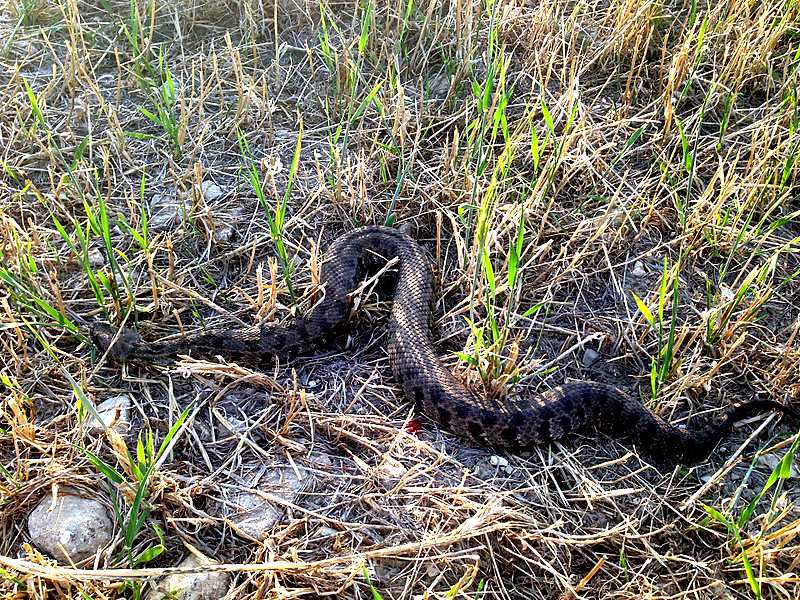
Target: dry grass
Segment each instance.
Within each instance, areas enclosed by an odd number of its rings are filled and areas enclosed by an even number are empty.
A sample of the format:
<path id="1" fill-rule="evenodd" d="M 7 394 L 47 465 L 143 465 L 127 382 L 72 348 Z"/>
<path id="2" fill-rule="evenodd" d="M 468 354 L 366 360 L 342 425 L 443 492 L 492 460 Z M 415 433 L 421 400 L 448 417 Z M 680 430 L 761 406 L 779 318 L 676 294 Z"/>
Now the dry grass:
<path id="1" fill-rule="evenodd" d="M 386 308 L 367 294 L 349 342 L 323 355 L 258 367 L 187 359 L 168 369 L 121 368 L 95 355 L 82 333 L 92 318 L 135 324 L 152 337 L 205 326 L 288 319 L 315 301 L 319 262 L 329 241 L 358 224 L 390 222 L 409 228 L 435 259 L 438 294 L 436 325 L 442 353 L 464 379 L 487 393 L 528 395 L 572 377 L 618 382 L 673 422 L 712 416 L 735 400 L 760 395 L 791 403 L 800 397 L 800 235 L 797 179 L 799 34 L 797 2 L 513 1 L 284 2 L 156 3 L 11 0 L 0 6 L 0 286 L 2 397 L 0 408 L 0 588 L 11 597 L 138 597 L 142 579 L 164 574 L 195 546 L 234 574 L 230 598 L 530 598 L 799 598 L 800 496 L 796 479 L 780 479 L 760 497 L 777 458 L 797 450 L 797 431 L 765 415 L 740 427 L 705 465 L 663 473 L 642 461 L 633 450 L 611 440 L 574 437 L 562 444 L 499 458 L 427 423 L 407 428 L 411 409 L 391 380 L 380 325 Z M 191 414 L 144 484 L 149 517 L 124 552 L 124 521 L 113 548 L 93 565 L 60 566 L 28 545 L 25 515 L 52 486 L 74 485 L 129 510 L 134 500 L 136 435 L 89 437 L 79 424 L 88 407 L 122 390 L 134 397 L 133 431 L 154 431 L 157 446 L 187 406 Z M 253 465 L 265 472 L 288 468 L 304 474 L 304 488 L 296 498 L 275 487 L 260 491 L 283 515 L 263 541 L 248 539 L 219 509 L 233 491 L 250 486 Z M 156 196 L 179 197 L 183 214 L 159 230 L 147 215 Z M 84 448 L 119 470 L 134 487 L 104 480 Z M 148 548 L 162 549 L 152 523 L 166 533 L 161 554 L 134 566 L 131 557 Z M 247 172 L 258 174 L 264 195 L 257 200 Z M 207 181 L 218 183 L 225 195 L 202 192 Z M 750 517 L 734 522 L 760 496 Z"/>

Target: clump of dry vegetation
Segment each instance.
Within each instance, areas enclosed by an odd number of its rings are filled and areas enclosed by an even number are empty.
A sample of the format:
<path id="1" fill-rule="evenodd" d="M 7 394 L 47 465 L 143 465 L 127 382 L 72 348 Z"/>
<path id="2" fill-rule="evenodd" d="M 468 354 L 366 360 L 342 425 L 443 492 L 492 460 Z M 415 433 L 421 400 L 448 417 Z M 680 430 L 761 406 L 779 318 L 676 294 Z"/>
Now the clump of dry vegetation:
<path id="1" fill-rule="evenodd" d="M 258 365 L 191 359 L 147 369 L 115 365 L 96 353 L 85 334 L 94 319 L 135 326 L 150 338 L 206 327 L 289 320 L 319 299 L 318 270 L 327 244 L 343 232 L 368 223 L 404 226 L 428 249 L 437 269 L 436 329 L 442 354 L 463 380 L 486 394 L 527 396 L 571 378 L 615 382 L 674 423 L 712 417 L 735 401 L 759 395 L 790 403 L 800 401 L 800 205 L 797 200 L 800 39 L 797 2 L 590 0 L 574 2 L 379 0 L 196 3 L 100 0 L 9 0 L 0 7 L 0 316 L 0 589 L 11 597 L 137 598 L 195 549 L 231 573 L 230 598 L 797 598 L 800 591 L 800 495 L 796 476 L 797 429 L 768 414 L 745 423 L 702 465 L 662 472 L 616 441 L 575 436 L 563 443 L 502 457 L 419 420 L 391 380 L 380 325 L 387 306 L 365 291 L 351 333 L 322 354 Z M 29 544 L 26 515 L 54 486 L 78 488 L 108 504 L 118 530 L 110 548 L 86 565 L 59 564 Z M 90 434 L 86 424 L 103 400 L 120 393 L 132 398 L 129 430 Z M 260 536 L 237 522 L 231 499 L 249 490 L 279 515 Z M 269 476 L 294 472 L 294 485 Z"/>

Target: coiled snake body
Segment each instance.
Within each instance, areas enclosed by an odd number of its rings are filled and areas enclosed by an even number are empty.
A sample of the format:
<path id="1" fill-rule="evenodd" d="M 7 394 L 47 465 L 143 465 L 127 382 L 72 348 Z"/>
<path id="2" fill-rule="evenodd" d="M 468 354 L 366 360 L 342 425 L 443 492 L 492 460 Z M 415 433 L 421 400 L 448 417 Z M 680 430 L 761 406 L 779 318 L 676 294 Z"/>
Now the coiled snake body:
<path id="1" fill-rule="evenodd" d="M 287 325 L 266 324 L 257 328 L 207 331 L 170 341 L 144 342 L 134 330 L 126 329 L 117 335 L 107 326 L 96 326 L 92 332 L 95 342 L 117 360 L 159 361 L 180 353 L 244 356 L 280 354 L 312 348 L 347 321 L 351 307 L 350 294 L 375 263 L 375 255 L 399 259 L 399 271 L 389 323 L 388 351 L 393 374 L 408 398 L 413 400 L 425 415 L 457 433 L 491 446 L 519 449 L 556 440 L 568 433 L 593 428 L 601 433 L 630 439 L 641 451 L 664 464 L 693 463 L 706 457 L 737 420 L 763 410 L 776 410 L 797 418 L 797 412 L 772 400 L 757 400 L 733 405 L 721 419 L 697 429 L 682 429 L 671 425 L 614 386 L 589 382 L 569 383 L 550 390 L 525 402 L 479 398 L 463 386 L 441 362 L 434 351 L 430 322 L 432 287 L 430 265 L 421 248 L 409 236 L 390 228 L 372 226 L 360 228 L 338 239 L 330 248 L 320 276 L 326 295 L 310 312 Z"/>

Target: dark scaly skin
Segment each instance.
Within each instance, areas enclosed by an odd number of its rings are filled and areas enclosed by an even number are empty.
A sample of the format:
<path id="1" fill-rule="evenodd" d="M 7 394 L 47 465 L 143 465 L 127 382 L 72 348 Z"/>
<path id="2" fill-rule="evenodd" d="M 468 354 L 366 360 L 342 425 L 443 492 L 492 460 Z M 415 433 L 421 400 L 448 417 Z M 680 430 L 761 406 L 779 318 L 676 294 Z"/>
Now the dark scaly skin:
<path id="1" fill-rule="evenodd" d="M 156 343 L 145 342 L 133 330 L 123 330 L 109 354 L 116 359 L 160 362 L 179 353 L 214 354 L 241 357 L 294 353 L 312 348 L 346 324 L 351 306 L 350 294 L 367 273 L 369 266 L 379 264 L 376 254 L 386 259 L 399 257 L 399 272 L 390 319 L 388 352 L 393 372 L 408 399 L 413 399 L 425 415 L 457 433 L 489 446 L 519 449 L 560 439 L 567 433 L 590 429 L 631 440 L 639 450 L 663 464 L 690 464 L 706 458 L 736 420 L 766 410 L 775 410 L 797 418 L 799 413 L 774 401 L 760 400 L 734 405 L 720 420 L 698 429 L 681 429 L 671 425 L 614 386 L 583 381 L 559 386 L 522 403 L 479 398 L 463 386 L 436 356 L 429 322 L 432 293 L 431 268 L 421 248 L 408 236 L 393 229 L 372 226 L 358 229 L 338 239 L 329 250 L 321 275 L 326 297 L 306 315 L 285 326 L 269 324 L 257 328 L 210 331 Z M 114 332 L 106 326 L 96 326 L 92 336 L 100 348 L 109 349 Z"/>

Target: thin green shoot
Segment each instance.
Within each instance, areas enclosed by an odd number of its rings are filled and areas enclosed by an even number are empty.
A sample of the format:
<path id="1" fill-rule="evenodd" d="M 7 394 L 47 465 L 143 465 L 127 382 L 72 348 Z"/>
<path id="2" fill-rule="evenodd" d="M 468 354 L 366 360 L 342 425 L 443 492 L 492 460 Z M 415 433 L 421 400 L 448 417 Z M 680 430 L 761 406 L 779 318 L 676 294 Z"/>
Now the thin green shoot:
<path id="1" fill-rule="evenodd" d="M 267 220 L 273 242 L 281 265 L 284 281 L 291 298 L 295 299 L 292 282 L 293 266 L 289 258 L 283 237 L 288 201 L 299 164 L 300 153 L 302 146 L 303 127 L 301 118 L 286 189 L 281 200 L 276 203 L 274 209 L 272 209 L 264 191 L 264 187 L 258 165 L 251 152 L 245 134 L 237 129 L 237 136 L 240 150 L 245 159 L 246 163 L 243 168 L 247 175 L 249 182 L 264 213 Z"/>
<path id="2" fill-rule="evenodd" d="M 671 289 L 668 284 L 670 272 L 668 261 L 665 256 L 662 269 L 662 275 L 658 295 L 658 302 L 656 315 L 653 314 L 647 305 L 635 292 L 631 291 L 633 297 L 639 311 L 651 327 L 656 333 L 657 346 L 655 355 L 651 357 L 651 372 L 650 376 L 652 401 L 656 401 L 660 388 L 667 379 L 673 367 L 677 322 L 679 296 L 678 291 L 679 284 L 678 269 L 676 268 Z M 668 329 L 665 323 L 665 308 L 668 299 L 671 299 L 671 306 Z"/>
<path id="3" fill-rule="evenodd" d="M 383 600 L 382 596 L 372 582 L 367 565 L 365 564 L 362 568 L 362 573 L 366 582 L 370 589 L 372 596 L 373 600 Z"/>

